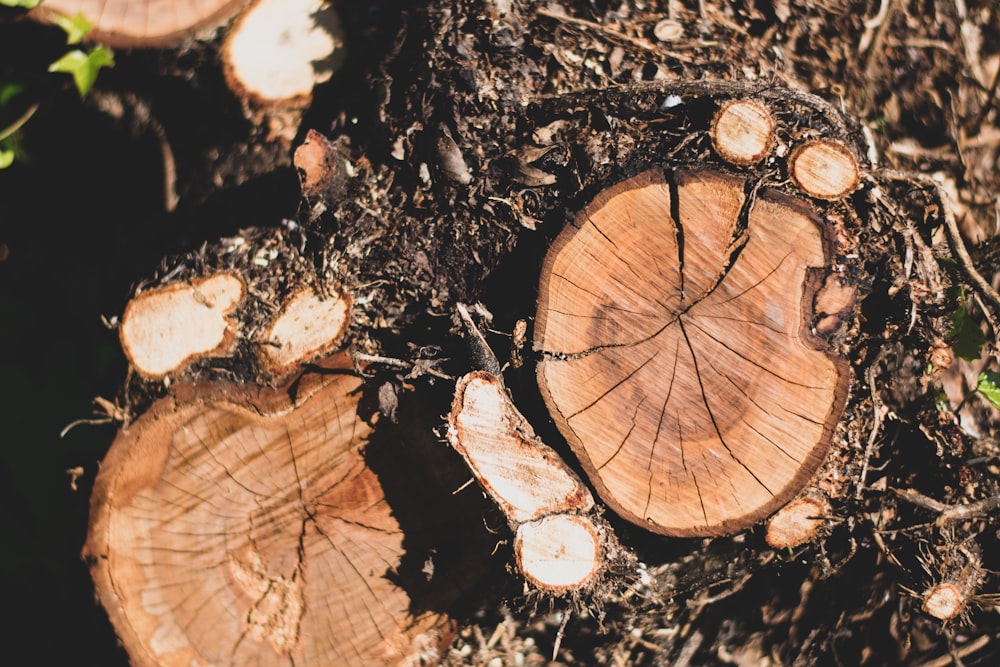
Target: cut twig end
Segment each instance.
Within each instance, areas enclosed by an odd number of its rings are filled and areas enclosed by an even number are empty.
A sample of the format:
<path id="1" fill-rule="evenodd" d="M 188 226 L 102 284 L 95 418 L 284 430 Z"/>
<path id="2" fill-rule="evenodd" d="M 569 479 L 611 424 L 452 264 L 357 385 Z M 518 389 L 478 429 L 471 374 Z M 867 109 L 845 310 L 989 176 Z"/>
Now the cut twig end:
<path id="1" fill-rule="evenodd" d="M 200 358 L 225 355 L 231 351 L 236 337 L 232 315 L 246 293 L 246 285 L 240 277 L 230 272 L 223 272 L 205 278 L 174 284 L 140 293 L 128 303 L 123 314 L 119 334 L 126 357 L 139 374 L 147 378 L 156 379 L 178 372 Z"/>
<path id="2" fill-rule="evenodd" d="M 829 515 L 829 506 L 823 499 L 808 496 L 793 501 L 775 513 L 767 523 L 765 537 L 767 544 L 777 550 L 793 548 L 814 539 L 820 530 L 825 524 L 824 516 Z"/>
<path id="3" fill-rule="evenodd" d="M 227 79 L 232 88 L 251 102 L 262 107 L 303 107 L 308 104 L 315 86 L 327 81 L 344 61 L 343 49 L 345 38 L 338 14 L 332 6 L 323 0 L 257 0 L 235 20 L 227 35 L 222 54 Z"/>
<path id="4" fill-rule="evenodd" d="M 817 139 L 805 143 L 796 148 L 789 159 L 789 174 L 796 186 L 809 195 L 823 200 L 836 200 L 845 197 L 856 190 L 860 183 L 860 168 L 855 158 L 848 148 L 839 142 L 825 139 Z"/>
<path id="5" fill-rule="evenodd" d="M 767 108 L 758 102 L 747 100 L 733 100 L 722 106 L 715 116 L 710 132 L 713 145 L 718 153 L 729 162 L 742 166 L 751 166 L 761 161 L 769 151 L 773 143 L 775 123 Z"/>
<path id="6" fill-rule="evenodd" d="M 335 351 L 341 344 L 350 322 L 351 300 L 347 294 L 334 293 L 325 298 L 316 293 L 312 288 L 306 287 L 292 294 L 265 334 L 260 354 L 262 368 L 273 376 L 283 376 L 294 370 L 298 366 Z"/>
<path id="7" fill-rule="evenodd" d="M 554 593 L 580 589 L 593 583 L 601 569 L 603 558 L 600 535 L 594 523 L 587 517 L 569 514 L 558 514 L 522 524 L 516 530 L 514 548 L 519 569 L 528 581 L 539 589 Z"/>

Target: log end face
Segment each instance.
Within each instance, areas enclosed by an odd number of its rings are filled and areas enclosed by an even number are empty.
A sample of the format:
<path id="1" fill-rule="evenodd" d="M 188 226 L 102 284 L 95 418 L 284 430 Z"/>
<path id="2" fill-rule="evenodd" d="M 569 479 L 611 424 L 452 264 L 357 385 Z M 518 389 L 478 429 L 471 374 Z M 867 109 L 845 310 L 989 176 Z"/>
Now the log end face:
<path id="1" fill-rule="evenodd" d="M 333 352 L 341 345 L 350 323 L 352 300 L 346 293 L 333 293 L 322 297 L 311 288 L 307 287 L 295 292 L 288 298 L 264 335 L 260 350 L 261 367 L 272 377 L 284 377 L 301 365 Z"/>
<path id="2" fill-rule="evenodd" d="M 259 107 L 303 108 L 307 106 L 315 86 L 326 82 L 343 63 L 345 38 L 339 16 L 334 7 L 322 0 L 258 0 L 237 18 L 227 35 L 222 54 L 227 79 L 231 87 L 249 102 Z"/>
<path id="3" fill-rule="evenodd" d="M 789 159 L 789 175 L 798 188 L 810 196 L 820 199 L 833 201 L 846 197 L 857 189 L 860 183 L 860 168 L 856 159 L 849 149 L 842 143 L 826 139 L 816 139 L 802 144 L 793 151 Z"/>
<path id="4" fill-rule="evenodd" d="M 676 536 L 711 536 L 735 533 L 762 520 L 800 493 L 824 460 L 845 403 L 851 368 L 823 340 L 812 333 L 816 273 L 827 268 L 830 232 L 806 200 L 763 192 L 749 206 L 745 231 L 736 221 L 743 214 L 743 179 L 705 170 L 675 174 L 677 208 L 634 205 L 645 197 L 624 197 L 622 187 L 647 188 L 648 184 L 626 181 L 612 187 L 614 197 L 600 195 L 600 216 L 590 207 L 549 251 L 560 256 L 595 255 L 587 240 L 579 247 L 574 239 L 596 226 L 607 240 L 607 257 L 568 280 L 579 293 L 571 308 L 553 305 L 545 290 L 567 276 L 558 259 L 545 258 L 537 319 L 546 323 L 537 373 L 540 390 L 554 421 L 580 459 L 602 499 L 624 517 L 652 531 Z M 577 326 L 563 314 L 578 313 L 577 323 L 609 319 L 629 330 L 632 318 L 644 328 L 609 339 L 599 327 Z M 831 288 L 820 296 L 821 305 L 841 315 L 853 306 L 853 292 Z M 648 230 L 676 226 L 677 242 L 652 253 Z M 656 305 L 642 310 L 645 297 Z"/>
<path id="5" fill-rule="evenodd" d="M 557 593 L 584 588 L 595 580 L 602 569 L 603 552 L 597 527 L 587 517 L 569 514 L 558 514 L 522 524 L 516 533 L 514 548 L 519 568 L 529 582 L 541 590 Z"/>
<path id="6" fill-rule="evenodd" d="M 208 277 L 149 290 L 134 297 L 126 306 L 119 330 L 119 337 L 126 357 L 139 374 L 149 379 L 159 379 L 179 372 L 200 358 L 225 355 L 231 352 L 236 337 L 235 327 L 232 318 L 234 312 L 244 298 L 246 287 L 242 279 L 234 273 L 223 272 Z"/>
<path id="7" fill-rule="evenodd" d="M 750 100 L 733 100 L 723 105 L 715 115 L 710 132 L 713 145 L 721 157 L 734 164 L 741 166 L 749 166 L 759 163 L 767 154 L 773 145 L 775 124 L 771 115 L 765 106 L 758 102 Z"/>

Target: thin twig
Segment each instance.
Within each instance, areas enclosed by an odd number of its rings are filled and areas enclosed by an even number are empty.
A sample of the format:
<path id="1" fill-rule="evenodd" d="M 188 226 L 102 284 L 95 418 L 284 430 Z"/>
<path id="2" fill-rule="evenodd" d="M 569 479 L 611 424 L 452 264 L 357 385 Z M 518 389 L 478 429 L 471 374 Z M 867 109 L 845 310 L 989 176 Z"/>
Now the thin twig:
<path id="1" fill-rule="evenodd" d="M 1000 63 L 998 63 L 997 71 L 995 73 L 988 91 L 988 96 L 975 120 L 973 124 L 974 131 L 973 134 L 977 134 L 980 132 L 982 125 L 993 106 L 998 87 L 1000 84 Z"/>
<path id="2" fill-rule="evenodd" d="M 695 62 L 690 57 L 674 51 L 665 49 L 642 38 L 636 38 L 591 21 L 542 8 L 538 8 L 535 13 L 537 15 L 600 33 L 611 39 L 624 42 L 645 50 L 658 52 L 681 61 L 689 63 Z"/>
<path id="3" fill-rule="evenodd" d="M 874 422 L 866 445 L 864 457 L 857 487 L 855 493 L 855 499 L 860 500 L 864 491 L 870 460 L 874 453 L 875 444 L 882 427 L 883 420 L 889 411 L 882 402 L 878 395 L 875 382 L 874 363 L 866 373 L 873 404 Z"/>
<path id="4" fill-rule="evenodd" d="M 948 667 L 955 664 L 954 657 L 965 657 L 985 647 L 990 642 L 990 636 L 984 633 L 974 640 L 963 646 L 955 649 L 954 652 L 950 651 L 948 655 L 944 655 L 915 665 L 915 667 Z"/>
<path id="5" fill-rule="evenodd" d="M 968 252 L 954 216 L 947 194 L 939 183 L 924 174 L 908 174 L 886 171 L 886 175 L 895 180 L 916 182 L 932 191 L 941 205 L 941 213 L 948 242 L 953 254 L 975 290 L 986 303 L 982 303 L 982 311 L 996 337 L 1000 334 L 995 313 L 1000 313 L 1000 295 L 976 268 L 972 259 Z"/>
<path id="6" fill-rule="evenodd" d="M 964 505 L 950 505 L 931 498 L 913 489 L 902 490 L 892 489 L 893 493 L 902 499 L 918 507 L 939 513 L 936 523 L 940 526 L 951 522 L 984 517 L 1000 506 L 1000 494 L 982 500 Z"/>

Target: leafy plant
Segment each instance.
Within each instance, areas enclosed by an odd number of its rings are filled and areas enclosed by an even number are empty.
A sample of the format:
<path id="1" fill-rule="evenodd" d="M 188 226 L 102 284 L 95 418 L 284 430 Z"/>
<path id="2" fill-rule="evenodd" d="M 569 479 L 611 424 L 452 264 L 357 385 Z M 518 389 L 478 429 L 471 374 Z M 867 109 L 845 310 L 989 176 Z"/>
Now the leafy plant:
<path id="1" fill-rule="evenodd" d="M 1000 373 L 992 371 L 985 371 L 980 374 L 978 380 L 976 390 L 989 402 L 995 407 L 1000 409 Z"/>
<path id="2" fill-rule="evenodd" d="M 13 163 L 17 150 L 17 132 L 37 110 L 39 102 L 25 102 L 26 92 L 24 86 L 16 82 L 0 83 L 0 170 Z M 114 66 L 113 52 L 102 44 L 86 50 L 74 47 L 50 64 L 48 71 L 54 73 L 65 73 L 71 75 L 77 90 L 82 98 L 91 90 L 101 69 Z M 56 16 L 51 20 L 65 32 L 67 45 L 79 44 L 92 28 L 92 24 L 81 13 L 74 17 Z M 0 0 L 0 5 L 30 9 L 38 5 L 41 0 Z"/>
<path id="3" fill-rule="evenodd" d="M 962 286 L 957 262 L 950 258 L 940 258 L 938 261 L 945 270 L 952 283 L 948 291 L 949 302 L 953 305 L 954 309 L 948 316 L 951 326 L 948 335 L 949 340 L 954 352 L 967 361 L 971 361 L 979 358 L 986 341 L 985 335 L 977 322 L 969 316 L 968 307 L 968 298 Z"/>

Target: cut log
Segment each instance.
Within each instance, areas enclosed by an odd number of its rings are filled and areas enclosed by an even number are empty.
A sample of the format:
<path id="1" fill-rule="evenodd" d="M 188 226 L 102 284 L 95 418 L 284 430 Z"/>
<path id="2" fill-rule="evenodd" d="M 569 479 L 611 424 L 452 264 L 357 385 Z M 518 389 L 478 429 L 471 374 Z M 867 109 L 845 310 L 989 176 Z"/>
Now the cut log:
<path id="1" fill-rule="evenodd" d="M 140 293 L 126 305 L 119 330 L 120 340 L 126 357 L 139 374 L 154 379 L 178 372 L 197 359 L 212 356 L 221 356 L 231 352 L 236 336 L 232 315 L 244 296 L 246 289 L 243 280 L 233 273 L 223 272 L 205 278 L 174 284 Z"/>
<path id="2" fill-rule="evenodd" d="M 534 345 L 543 355 L 537 370 L 540 389 L 554 421 L 580 459 L 602 499 L 624 517 L 654 532 L 684 536 L 729 534 L 749 526 L 775 511 L 800 492 L 823 461 L 846 400 L 849 366 L 808 330 L 819 271 L 827 264 L 827 232 L 805 202 L 773 192 L 761 192 L 749 208 L 745 232 L 737 227 L 745 201 L 744 180 L 708 171 L 675 173 L 676 202 L 664 172 L 652 169 L 604 190 L 557 238 L 546 257 L 541 279 Z"/>
<path id="3" fill-rule="evenodd" d="M 543 591 L 558 593 L 580 589 L 595 583 L 605 568 L 605 555 L 620 551 L 602 519 L 589 513 L 594 507 L 593 498 L 582 482 L 554 451 L 542 442 L 510 400 L 500 378 L 484 371 L 476 371 L 459 379 L 449 420 L 448 439 L 453 448 L 463 456 L 477 481 L 502 510 L 515 536 L 514 549 L 518 567 L 527 580 Z"/>
<path id="4" fill-rule="evenodd" d="M 45 0 L 32 14 L 47 21 L 54 15 L 75 16 L 81 12 L 94 26 L 92 36 L 110 45 L 125 47 L 162 46 L 179 41 L 199 29 L 221 24 L 238 12 L 249 0 L 205 0 L 181 2 L 174 0 Z"/>
<path id="5" fill-rule="evenodd" d="M 397 584 L 404 537 L 387 501 L 379 480 L 361 453 L 371 428 L 356 414 L 360 379 L 344 372 L 351 359 L 344 353 L 330 360 L 325 373 L 306 375 L 282 391 L 231 384 L 180 385 L 116 438 L 95 481 L 85 556 L 90 562 L 97 593 L 134 665 L 145 667 L 204 665 L 381 665 L 437 663 L 447 621 L 435 613 L 411 614 L 412 599 Z"/>
<path id="6" fill-rule="evenodd" d="M 773 142 L 775 123 L 769 112 L 762 104 L 748 100 L 734 100 L 723 105 L 714 118 L 710 134 L 715 149 L 725 159 L 740 166 L 749 166 L 760 162 L 769 151 Z"/>
<path id="7" fill-rule="evenodd" d="M 345 294 L 334 293 L 323 298 L 311 288 L 306 287 L 291 294 L 265 334 L 260 355 L 263 369 L 272 376 L 279 377 L 294 371 L 300 365 L 333 352 L 339 347 L 350 322 L 351 298 Z"/>
<path id="8" fill-rule="evenodd" d="M 847 147 L 838 142 L 823 139 L 806 142 L 795 149 L 789 159 L 789 174 L 794 183 L 807 194 L 820 199 L 833 200 L 842 198 L 856 190 L 860 182 L 860 170 L 856 160 Z"/>
<path id="9" fill-rule="evenodd" d="M 257 0 L 238 17 L 228 32 L 222 54 L 227 78 L 231 87 L 254 104 L 261 106 L 303 107 L 309 104 L 313 87 L 328 80 L 344 61 L 344 37 L 338 14 L 333 6 L 325 0 Z"/>
<path id="10" fill-rule="evenodd" d="M 589 583 L 593 582 L 602 569 L 603 550 L 601 537 L 594 522 L 587 517 L 571 514 L 555 514 L 521 524 L 516 530 L 514 548 L 519 568 L 527 580 L 539 589 L 556 592 L 579 589 Z"/>
<path id="11" fill-rule="evenodd" d="M 765 535 L 765 539 L 769 546 L 778 550 L 793 548 L 812 540 L 825 523 L 824 517 L 828 515 L 830 511 L 828 504 L 820 498 L 811 496 L 805 496 L 789 503 L 778 511 L 768 520 Z"/>

